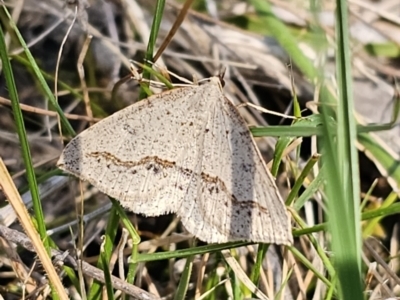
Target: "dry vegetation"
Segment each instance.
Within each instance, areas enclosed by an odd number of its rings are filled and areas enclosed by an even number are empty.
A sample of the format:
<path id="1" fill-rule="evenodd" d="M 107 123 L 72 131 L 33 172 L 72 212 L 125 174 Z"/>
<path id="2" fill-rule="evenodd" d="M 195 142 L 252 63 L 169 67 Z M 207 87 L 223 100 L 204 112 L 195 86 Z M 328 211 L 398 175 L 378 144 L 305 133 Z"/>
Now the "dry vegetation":
<path id="1" fill-rule="evenodd" d="M 178 286 L 187 286 L 186 299 L 231 299 L 235 297 L 268 299 L 338 299 L 339 292 L 333 287 L 336 281 L 329 268 L 332 255 L 329 234 L 317 226 L 327 221 L 324 215 L 326 207 L 322 188 L 308 196 L 306 202 L 293 209 L 305 224 L 293 221 L 295 242 L 292 248 L 271 245 L 268 249 L 257 285 L 260 292 L 250 293 L 258 245 L 248 245 L 228 250 L 215 248 L 202 252 L 197 247 L 205 245 L 186 232 L 174 215 L 151 218 L 131 214 L 127 215 L 140 233 L 141 241 L 136 248 L 123 226 L 109 228 L 119 220 L 109 198 L 91 186 L 55 171 L 55 165 L 65 142 L 71 138 L 65 130 L 61 136 L 55 111 L 11 27 L 2 7 L 0 16 L 20 102 L 35 171 L 39 184 L 39 193 L 49 239 L 54 241 L 53 262 L 55 273 L 51 275 L 34 247 L 40 241 L 31 239 L 24 224 L 22 212 L 15 213 L 11 206 L 11 198 L 17 199 L 21 195 L 27 209 L 33 215 L 32 200 L 28 188 L 25 165 L 3 73 L 1 77 L 0 120 L 0 155 L 19 193 L 0 195 L 0 293 L 4 299 L 41 299 L 55 297 L 50 291 L 49 283 L 54 275 L 59 278 L 71 299 L 100 299 L 100 295 L 94 295 L 95 283 L 107 281 L 99 267 L 101 248 L 112 247 L 111 260 L 106 263 L 114 276 L 110 281 L 118 298 L 122 292 L 140 299 L 177 299 Z M 112 89 L 119 80 L 129 74 L 129 59 L 142 62 L 146 51 L 154 13 L 155 1 L 115 0 L 69 1 L 9 0 L 6 6 L 61 107 L 76 132 L 80 132 L 94 122 L 138 100 L 140 87 L 134 79 L 122 84 L 112 99 Z M 159 70 L 168 70 L 190 80 L 211 77 L 226 68 L 224 93 L 236 104 L 251 102 L 272 111 L 293 115 L 293 90 L 305 117 L 317 112 L 320 87 L 314 83 L 281 39 L 275 39 L 277 29 L 268 27 L 249 2 L 223 1 L 195 1 L 168 47 L 157 62 Z M 400 150 L 399 127 L 395 126 L 389 130 L 369 134 L 374 142 L 358 141 L 362 210 L 366 212 L 388 207 L 386 211 L 363 222 L 362 276 L 365 297 L 369 299 L 387 299 L 400 295 L 398 228 L 398 209 L 393 203 L 397 201 Z M 400 30 L 400 5 L 394 1 L 352 1 L 350 5 L 350 25 L 356 121 L 360 124 L 389 123 L 396 108 L 394 78 L 399 78 Z M 317 14 L 318 24 L 310 11 L 308 1 L 279 1 L 273 0 L 274 13 L 286 25 L 308 63 L 324 71 L 323 77 L 329 80 L 328 89 L 335 91 L 333 50 L 336 46 L 334 32 L 334 2 L 323 0 Z M 285 154 L 276 179 L 285 200 L 311 155 L 318 152 L 315 135 L 301 138 L 301 134 L 293 134 L 300 137 L 292 140 L 292 152 Z M 246 108 L 239 109 L 250 126 L 291 125 L 292 120 Z M 156 45 L 161 44 L 177 17 L 181 4 L 175 1 L 167 1 Z M 123 282 L 129 268 L 129 256 L 136 252 L 140 254 L 173 253 L 168 257 L 140 256 L 133 285 Z M 256 140 L 267 162 L 273 158 L 276 137 L 264 137 Z M 317 175 L 316 164 L 304 181 L 297 196 L 302 194 Z M 3 190 L 13 187 L 2 173 L 0 181 Z M 300 231 L 301 227 L 311 228 L 313 236 Z M 177 250 L 196 249 L 181 256 Z M 104 299 L 111 297 L 101 287 Z M 109 244 L 104 246 L 105 234 Z"/>

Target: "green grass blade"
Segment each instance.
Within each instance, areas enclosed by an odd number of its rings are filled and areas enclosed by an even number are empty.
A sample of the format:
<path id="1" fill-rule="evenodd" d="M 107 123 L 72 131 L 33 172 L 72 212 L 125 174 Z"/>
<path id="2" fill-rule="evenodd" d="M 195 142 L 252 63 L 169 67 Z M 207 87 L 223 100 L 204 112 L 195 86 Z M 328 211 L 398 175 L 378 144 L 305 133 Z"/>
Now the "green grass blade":
<path id="1" fill-rule="evenodd" d="M 252 272 L 250 276 L 251 281 L 257 286 L 259 281 L 261 269 L 262 267 L 262 263 L 268 250 L 269 246 L 268 244 L 260 244 L 257 253 L 255 265 L 253 267 Z"/>
<path id="2" fill-rule="evenodd" d="M 174 87 L 172 83 L 159 72 L 155 70 L 151 67 L 144 64 L 139 64 L 141 67 L 151 75 L 155 76 L 159 81 L 165 85 L 167 89 L 173 89 Z"/>
<path id="3" fill-rule="evenodd" d="M 367 238 L 372 235 L 374 230 L 378 224 L 385 216 L 381 216 L 383 217 L 377 217 L 373 219 L 365 225 L 363 232 L 363 237 L 366 238 Z M 389 194 L 383 202 L 381 206 L 381 208 L 385 208 L 390 207 L 396 200 L 397 202 L 398 197 L 397 193 L 393 192 Z"/>
<path id="4" fill-rule="evenodd" d="M 400 203 L 393 203 L 393 204 L 386 207 L 381 207 L 378 209 L 362 213 L 362 220 L 369 220 L 374 218 L 385 217 L 396 214 L 400 214 Z M 388 197 L 388 198 L 393 196 L 392 192 Z"/>
<path id="5" fill-rule="evenodd" d="M 338 280 L 341 299 L 363 299 L 361 280 L 361 240 L 360 195 L 359 170 L 356 143 L 356 125 L 353 114 L 354 110 L 350 58 L 349 35 L 348 31 L 347 6 L 345 1 L 337 0 L 337 67 L 339 95 L 337 109 L 337 134 L 335 138 L 328 126 L 323 126 L 326 133 L 324 140 L 325 158 L 329 180 L 326 185 L 328 200 L 328 223 L 332 236 L 332 248 L 335 259 L 335 267 L 338 274 Z M 327 109 L 323 109 L 324 119 L 327 115 Z"/>
<path id="6" fill-rule="evenodd" d="M 158 0 L 156 4 L 155 12 L 148 43 L 147 46 L 147 50 L 145 56 L 145 62 L 144 64 L 150 67 L 151 67 L 150 62 L 152 61 L 157 38 L 162 19 L 165 5 L 165 0 Z M 141 88 L 139 96 L 139 99 L 143 99 L 147 97 L 147 94 L 144 89 Z M 143 78 L 146 79 L 150 79 L 150 74 L 147 69 L 143 69 Z"/>
<path id="7" fill-rule="evenodd" d="M 287 137 L 296 137 L 303 136 L 301 137 L 310 136 L 322 136 L 323 132 L 322 127 L 322 120 L 320 115 L 312 115 L 307 117 L 296 120 L 291 126 L 278 126 L 258 127 L 254 127 L 250 128 L 251 131 L 254 137 L 270 136 Z M 336 122 L 332 119 L 329 119 L 329 126 L 334 126 Z"/>
<path id="8" fill-rule="evenodd" d="M 104 245 L 104 258 L 107 263 L 109 262 L 112 254 L 113 247 L 113 243 L 115 239 L 118 227 L 119 220 L 119 216 L 117 211 L 115 207 L 113 206 L 110 213 L 106 230 L 105 235 L 106 237 Z M 102 285 L 98 282 L 95 281 L 90 288 L 88 295 L 89 300 L 101 299 Z M 98 268 L 104 270 L 103 265 L 103 258 L 98 260 L 97 266 Z"/>
<path id="9" fill-rule="evenodd" d="M 109 267 L 109 261 L 107 257 L 108 256 L 105 252 L 104 249 L 104 245 L 105 245 L 107 241 L 107 237 L 105 237 L 105 239 L 102 244 L 101 246 L 100 253 L 100 258 L 102 262 L 103 269 L 107 294 L 107 299 L 113 300 L 114 298 L 113 288 L 111 278 L 111 273 Z"/>
<path id="10" fill-rule="evenodd" d="M 323 263 L 325 268 L 328 272 L 328 274 L 332 277 L 336 276 L 336 272 L 332 264 L 326 254 L 325 251 L 324 247 L 320 246 L 316 238 L 311 234 L 308 237 L 311 243 L 314 247 L 314 248 L 321 259 Z M 293 216 L 296 221 L 299 225 L 301 227 L 306 227 L 306 224 L 300 217 L 296 212 Z"/>
<path id="11" fill-rule="evenodd" d="M 282 156 L 284 152 L 287 148 L 293 141 L 295 137 L 289 137 L 285 136 L 287 137 L 280 137 L 277 141 L 275 147 L 273 162 L 271 169 L 271 172 L 275 177 L 277 173 L 278 173 L 280 164 L 282 160 Z"/>
<path id="12" fill-rule="evenodd" d="M 395 203 L 387 207 L 382 207 L 378 209 L 370 211 L 364 212 L 362 213 L 361 217 L 361 221 L 368 220 L 379 217 L 386 217 L 392 215 L 399 214 L 400 212 L 400 203 Z M 325 223 L 321 223 L 319 224 L 309 228 L 299 229 L 293 230 L 293 236 L 297 237 L 305 234 L 309 234 L 315 232 L 323 231 L 327 229 L 327 224 Z"/>
<path id="13" fill-rule="evenodd" d="M 400 182 L 400 164 L 397 156 L 377 141 L 372 135 L 363 133 L 358 135 L 358 140 L 364 148 L 364 151 L 367 157 L 371 157 L 378 168 L 382 175 L 387 176 L 389 183 L 393 186 L 397 186 Z"/>
<path id="14" fill-rule="evenodd" d="M 145 262 L 158 260 L 187 257 L 191 255 L 202 254 L 210 252 L 215 252 L 223 250 L 254 244 L 250 242 L 232 242 L 230 243 L 218 244 L 214 244 L 196 247 L 188 249 L 184 249 L 180 250 L 163 252 L 151 254 L 139 254 L 136 262 Z"/>
<path id="15" fill-rule="evenodd" d="M 303 169 L 300 175 L 296 180 L 296 181 L 289 194 L 286 200 L 286 206 L 290 206 L 297 196 L 298 193 L 300 189 L 303 185 L 303 183 L 306 178 L 312 170 L 313 166 L 314 167 L 315 163 L 317 163 L 320 157 L 320 155 L 313 155 L 306 165 Z"/>
<path id="16" fill-rule="evenodd" d="M 187 257 L 185 265 L 184 270 L 181 276 L 177 290 L 175 294 L 174 299 L 175 300 L 185 299 L 186 297 L 186 293 L 189 285 L 191 273 L 192 273 L 194 255 Z"/>
<path id="17" fill-rule="evenodd" d="M 250 130 L 254 137 L 276 136 L 277 137 L 293 137 L 300 136 L 304 137 L 315 136 L 323 136 L 323 131 L 321 127 L 296 126 L 270 126 L 268 127 L 251 127 Z"/>
<path id="18" fill-rule="evenodd" d="M 137 246 L 140 242 L 140 237 L 136 230 L 130 221 L 126 214 L 124 209 L 123 209 L 118 201 L 112 198 L 110 198 L 113 204 L 113 206 L 119 214 L 121 221 L 125 227 L 128 231 L 132 240 L 132 242 L 134 246 L 132 247 L 131 260 L 129 263 L 128 273 L 126 279 L 128 283 L 133 283 L 136 272 L 137 267 L 137 263 L 135 263 L 137 255 Z"/>
<path id="19" fill-rule="evenodd" d="M 244 296 L 241 289 L 241 282 L 234 272 L 231 269 L 230 273 L 230 277 L 233 279 L 231 279 L 232 283 L 233 293 L 234 299 L 243 299 L 244 297 Z"/>
<path id="20" fill-rule="evenodd" d="M 318 175 L 313 180 L 306 189 L 299 197 L 295 202 L 293 205 L 293 209 L 298 212 L 311 197 L 319 190 L 323 183 L 325 177 L 324 172 L 324 168 L 322 167 L 319 171 Z"/>
<path id="21" fill-rule="evenodd" d="M 49 242 L 47 238 L 46 227 L 44 221 L 44 217 L 39 196 L 39 192 L 36 177 L 33 166 L 31 154 L 27 137 L 23 116 L 19 104 L 19 100 L 11 66 L 9 59 L 2 29 L 0 27 L 0 55 L 2 63 L 4 77 L 5 77 L 7 87 L 12 104 L 12 109 L 16 128 L 21 146 L 21 150 L 26 170 L 29 188 L 32 196 L 34 210 L 39 233 L 48 253 L 50 253 Z"/>
<path id="22" fill-rule="evenodd" d="M 32 161 L 31 153 L 26 132 L 24 121 L 21 109 L 19 105 L 19 99 L 10 61 L 8 57 L 8 53 L 4 38 L 3 30 L 0 27 L 0 55 L 2 63 L 4 77 L 6 81 L 6 85 L 9 93 L 12 105 L 12 109 L 15 122 L 15 125 L 20 143 L 22 156 L 26 170 L 26 174 L 29 188 L 31 194 L 35 217 L 34 224 L 36 224 L 41 240 L 48 254 L 50 254 L 50 242 L 47 235 L 43 212 L 39 195 L 39 189 Z M 52 288 L 52 293 L 53 299 L 59 299 L 57 294 Z"/>
<path id="23" fill-rule="evenodd" d="M 74 136 L 76 135 L 71 125 L 68 120 L 64 115 L 63 111 L 57 102 L 51 90 L 45 80 L 30 51 L 18 29 L 5 6 L 3 5 L 3 9 L 9 20 L 11 26 L 21 45 L 24 50 L 25 55 L 26 55 L 34 73 L 39 82 L 41 87 L 45 93 L 46 97 L 49 99 L 51 104 L 55 109 L 59 115 L 61 123 L 69 135 Z"/>
<path id="24" fill-rule="evenodd" d="M 296 248 L 292 246 L 288 246 L 288 250 L 292 252 L 292 253 L 307 269 L 308 270 L 312 271 L 315 275 L 318 278 L 322 281 L 328 286 L 331 286 L 331 282 L 317 270 L 313 264 Z"/>

